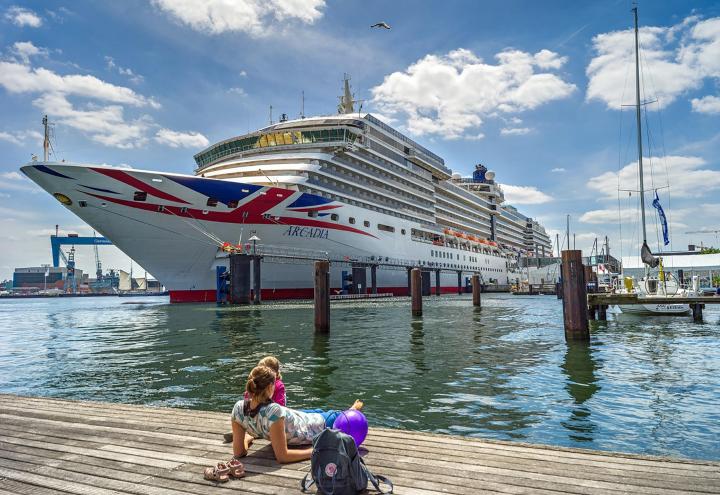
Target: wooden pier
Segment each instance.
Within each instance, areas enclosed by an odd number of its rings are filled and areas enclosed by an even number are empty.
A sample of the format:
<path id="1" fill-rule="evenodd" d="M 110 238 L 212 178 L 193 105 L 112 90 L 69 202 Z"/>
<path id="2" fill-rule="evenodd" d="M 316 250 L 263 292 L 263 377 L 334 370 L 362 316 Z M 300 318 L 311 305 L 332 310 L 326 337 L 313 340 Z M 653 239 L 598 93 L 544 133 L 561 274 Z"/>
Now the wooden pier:
<path id="1" fill-rule="evenodd" d="M 53 493 L 166 495 L 227 493 L 298 494 L 300 480 L 308 469 L 308 462 L 285 465 L 276 464 L 268 442 L 258 440 L 244 460 L 247 477 L 218 485 L 203 479 L 203 468 L 231 457 L 231 447 L 222 443 L 222 434 L 229 430 L 229 414 L 189 410 L 0 395 L 0 494 L 49 494 Z M 520 494 L 656 494 L 660 495 L 720 493 L 720 462 L 692 461 L 484 440 L 378 428 L 372 428 L 365 444 L 367 448 L 366 461 L 373 472 L 391 477 L 398 495 L 439 493 L 462 494 L 495 493 Z"/>

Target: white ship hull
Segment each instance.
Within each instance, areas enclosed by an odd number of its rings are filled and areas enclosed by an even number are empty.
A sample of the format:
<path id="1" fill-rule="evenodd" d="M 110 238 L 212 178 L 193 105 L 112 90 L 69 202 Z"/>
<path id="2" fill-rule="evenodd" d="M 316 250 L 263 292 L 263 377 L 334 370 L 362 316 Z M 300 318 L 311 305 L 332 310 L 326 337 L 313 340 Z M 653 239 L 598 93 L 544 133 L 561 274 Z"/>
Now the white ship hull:
<path id="1" fill-rule="evenodd" d="M 430 269 L 441 269 L 441 292 L 457 292 L 459 270 L 463 287 L 471 273 L 480 273 L 484 280 L 508 281 L 508 262 L 499 250 L 483 249 L 485 253 L 436 245 L 411 239 L 411 230 L 421 225 L 360 207 L 289 189 L 259 186 L 230 180 L 209 179 L 188 175 L 95 166 L 37 162 L 23 167 L 22 172 L 52 195 L 63 195 L 71 201 L 66 207 L 104 236 L 159 280 L 169 291 L 173 302 L 216 301 L 216 267 L 228 264 L 217 242 L 246 243 L 253 232 L 264 246 L 328 253 L 329 258 L 349 262 L 331 264 L 331 287 L 338 292 L 342 286 L 341 271 L 350 269 L 350 261 L 366 259 L 401 260 Z M 312 266 L 308 263 L 276 263 L 269 258 L 262 265 L 262 295 L 263 299 L 312 297 Z M 406 269 L 380 269 L 376 272 L 378 291 L 399 295 L 408 294 Z M 394 232 L 379 230 L 378 224 L 393 226 Z M 219 199 L 216 206 L 208 206 L 209 198 Z M 435 288 L 435 275 L 430 281 Z"/>

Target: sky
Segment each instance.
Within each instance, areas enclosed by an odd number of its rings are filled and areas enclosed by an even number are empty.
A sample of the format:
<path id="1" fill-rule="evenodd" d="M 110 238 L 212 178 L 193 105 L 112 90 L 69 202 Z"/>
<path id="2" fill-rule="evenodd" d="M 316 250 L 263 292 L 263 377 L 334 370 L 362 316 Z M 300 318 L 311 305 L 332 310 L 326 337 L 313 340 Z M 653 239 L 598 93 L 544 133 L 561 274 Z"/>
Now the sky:
<path id="1" fill-rule="evenodd" d="M 370 111 L 444 158 L 452 170 L 468 176 L 478 162 L 495 172 L 509 202 L 562 238 L 568 214 L 575 246 L 588 252 L 596 237 L 609 236 L 612 255 L 636 253 L 640 241 L 637 159 L 634 107 L 634 75 L 631 1 L 624 0 L 597 2 L 470 1 L 206 0 L 43 1 L 0 1 L 0 279 L 11 277 L 14 267 L 50 263 L 49 236 L 58 224 L 61 233 L 91 234 L 93 230 L 19 173 L 19 167 L 42 152 L 42 115 L 53 121 L 55 158 L 71 161 L 186 173 L 194 172 L 193 155 L 209 144 L 262 127 L 281 113 L 298 118 L 304 93 L 305 115 L 335 114 L 344 72 L 350 75 L 355 97 Z M 661 1 L 639 3 L 645 167 L 649 243 L 655 250 L 662 238 L 651 202 L 655 189 L 669 219 L 671 244 L 663 249 L 685 249 L 689 243 L 720 246 L 717 234 L 688 232 L 719 229 L 720 151 L 720 2 Z M 103 266 L 129 270 L 130 261 L 114 247 L 100 247 Z M 92 247 L 77 248 L 79 268 L 94 272 Z M 392 29 L 369 27 L 384 20 Z"/>

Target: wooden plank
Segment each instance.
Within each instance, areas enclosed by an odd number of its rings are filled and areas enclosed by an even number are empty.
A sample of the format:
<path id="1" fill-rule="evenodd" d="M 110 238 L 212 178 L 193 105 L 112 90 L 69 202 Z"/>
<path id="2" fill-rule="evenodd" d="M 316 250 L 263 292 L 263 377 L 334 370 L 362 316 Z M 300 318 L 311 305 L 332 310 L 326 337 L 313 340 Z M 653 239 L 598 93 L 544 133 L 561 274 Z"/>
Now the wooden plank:
<path id="1" fill-rule="evenodd" d="M 250 456 L 245 459 L 247 479 L 216 486 L 202 479 L 202 468 L 230 455 L 230 446 L 221 444 L 221 434 L 229 428 L 228 414 L 126 405 L 0 395 L 0 468 L 20 473 L 10 480 L 19 486 L 88 494 L 87 486 L 99 489 L 91 493 L 214 493 L 219 489 L 260 493 L 298 493 L 299 481 L 307 469 L 308 462 L 278 466 L 267 441 L 257 440 Z M 466 494 L 482 492 L 559 494 L 574 493 L 589 495 L 629 493 L 662 495 L 720 493 L 720 462 L 680 460 L 499 441 L 464 438 L 428 433 L 372 428 L 368 437 L 366 459 L 373 471 L 391 476 L 397 485 L 396 493 L 449 493 Z M 54 474 L 43 484 L 37 486 L 35 477 L 49 467 Z M 19 475 L 31 477 L 22 482 Z"/>

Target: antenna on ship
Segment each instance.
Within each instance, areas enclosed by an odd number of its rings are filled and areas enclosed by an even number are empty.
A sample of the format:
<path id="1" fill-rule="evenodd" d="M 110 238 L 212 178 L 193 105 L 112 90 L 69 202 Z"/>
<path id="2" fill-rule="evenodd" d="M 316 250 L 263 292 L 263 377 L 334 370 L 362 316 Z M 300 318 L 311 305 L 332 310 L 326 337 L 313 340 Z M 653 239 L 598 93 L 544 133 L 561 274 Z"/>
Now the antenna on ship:
<path id="1" fill-rule="evenodd" d="M 354 93 L 352 95 L 349 81 L 351 79 L 349 75 L 345 73 L 343 76 L 343 81 L 344 85 L 343 90 L 343 95 L 339 97 L 340 101 L 338 108 L 338 114 L 349 114 L 355 112 L 354 107 L 354 103 L 360 103 L 358 114 L 362 108 L 362 102 L 365 100 L 358 100 L 354 98 Z"/>
<path id="2" fill-rule="evenodd" d="M 304 106 L 305 102 L 304 90 L 302 91 L 301 92 L 301 109 L 300 118 L 303 119 L 305 118 Z"/>
<path id="3" fill-rule="evenodd" d="M 272 125 L 273 123 L 272 110 L 273 108 L 271 104 L 269 107 L 269 124 Z"/>
<path id="4" fill-rule="evenodd" d="M 44 129 L 43 153 L 43 162 L 47 162 L 49 158 L 50 138 L 48 119 L 47 115 L 45 115 L 42 120 L 42 122 Z"/>

